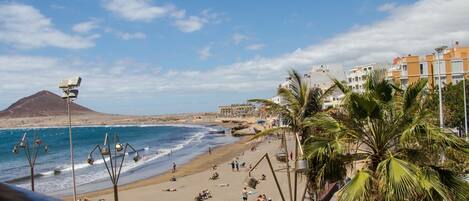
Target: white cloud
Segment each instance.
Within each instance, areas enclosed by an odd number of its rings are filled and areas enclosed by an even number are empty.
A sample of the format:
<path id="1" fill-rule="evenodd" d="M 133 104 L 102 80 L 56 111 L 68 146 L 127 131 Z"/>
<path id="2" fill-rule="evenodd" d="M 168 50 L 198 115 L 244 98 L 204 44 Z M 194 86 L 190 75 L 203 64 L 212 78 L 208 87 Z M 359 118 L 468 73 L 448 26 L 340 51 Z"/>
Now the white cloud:
<path id="1" fill-rule="evenodd" d="M 394 3 L 388 3 L 390 2 L 386 3 L 378 7 L 378 11 L 382 12 L 386 12 L 391 11 L 395 8 L 396 8 L 396 4 Z"/>
<path id="2" fill-rule="evenodd" d="M 162 17 L 166 15 L 170 12 L 171 7 L 156 6 L 152 4 L 150 0 L 104 0 L 103 3 L 104 7 L 108 10 L 120 17 L 130 21 L 145 21 L 147 22 L 159 17 Z"/>
<path id="3" fill-rule="evenodd" d="M 116 33 L 118 37 L 124 40 L 140 39 L 144 39 L 146 38 L 146 34 L 141 32 L 132 32 L 134 33 L 126 32 L 118 32 Z"/>
<path id="4" fill-rule="evenodd" d="M 246 49 L 249 50 L 259 50 L 264 48 L 265 46 L 265 44 L 257 43 L 256 44 L 252 44 L 247 46 Z"/>
<path id="5" fill-rule="evenodd" d="M 53 47 L 73 49 L 77 49 L 93 47 L 95 36 L 84 37 L 66 34 L 56 29 L 49 18 L 42 15 L 40 11 L 31 6 L 22 4 L 10 3 L 12 4 L 0 4 L 0 42 L 3 43 L 8 44 L 17 48 L 28 49 L 46 47 Z"/>
<path id="6" fill-rule="evenodd" d="M 242 42 L 243 41 L 248 40 L 249 38 L 248 36 L 240 33 L 234 33 L 231 38 L 231 39 L 234 44 L 238 44 Z"/>
<path id="7" fill-rule="evenodd" d="M 17 93 L 21 89 L 22 95 L 29 93 L 24 90 L 56 89 L 57 81 L 69 76 L 80 75 L 84 78 L 82 89 L 83 96 L 98 97 L 102 100 L 110 99 L 118 91 L 120 96 L 136 98 L 144 96 L 150 96 L 154 97 L 156 93 L 163 92 L 194 93 L 243 92 L 273 91 L 286 75 L 287 70 L 293 68 L 303 71 L 308 70 L 313 65 L 324 64 L 337 74 L 341 73 L 341 66 L 349 67 L 353 65 L 374 62 L 390 61 L 395 57 L 409 54 L 429 54 L 439 45 L 450 45 L 452 41 L 460 41 L 462 45 L 469 45 L 469 23 L 464 23 L 469 17 L 469 5 L 466 0 L 447 1 L 443 0 L 424 0 L 411 5 L 397 7 L 387 18 L 369 25 L 357 27 L 316 44 L 275 57 L 266 58 L 260 57 L 245 61 L 201 70 L 163 70 L 158 66 L 151 64 L 144 64 L 133 61 L 105 63 L 97 61 L 83 61 L 66 58 L 50 58 L 6 55 L 0 56 L 0 83 L 13 83 L 13 85 L 0 85 L 3 97 L 12 97 L 8 94 Z M 211 56 L 210 46 L 202 48 L 199 52 Z M 36 76 L 38 67 L 46 73 Z M 421 12 L 429 9 L 433 12 Z"/>
<path id="8" fill-rule="evenodd" d="M 211 56 L 212 56 L 211 50 L 211 46 L 209 45 L 206 46 L 202 48 L 197 51 L 198 54 L 200 59 L 204 60 Z"/>
<path id="9" fill-rule="evenodd" d="M 183 19 L 176 20 L 174 23 L 175 26 L 179 28 L 180 31 L 185 32 L 193 32 L 201 29 L 204 23 L 206 23 L 206 20 L 198 17 L 196 16 L 190 16 L 190 17 Z"/>
<path id="10" fill-rule="evenodd" d="M 104 8 L 116 15 L 120 17 L 129 21 L 135 21 L 150 22 L 155 19 L 165 17 L 167 17 L 173 20 L 173 25 L 177 27 L 180 31 L 185 32 L 192 32 L 200 30 L 203 26 L 211 21 L 215 23 L 221 22 L 221 15 L 217 13 L 210 12 L 209 10 L 203 10 L 200 14 L 200 16 L 193 15 L 187 16 L 185 9 L 179 9 L 172 5 L 158 6 L 153 4 L 151 0 L 104 0 L 103 3 Z"/>
<path id="11" fill-rule="evenodd" d="M 80 33 L 87 33 L 94 29 L 98 28 L 99 22 L 95 20 L 89 20 L 91 21 L 87 21 L 75 24 L 72 28 L 73 31 Z"/>

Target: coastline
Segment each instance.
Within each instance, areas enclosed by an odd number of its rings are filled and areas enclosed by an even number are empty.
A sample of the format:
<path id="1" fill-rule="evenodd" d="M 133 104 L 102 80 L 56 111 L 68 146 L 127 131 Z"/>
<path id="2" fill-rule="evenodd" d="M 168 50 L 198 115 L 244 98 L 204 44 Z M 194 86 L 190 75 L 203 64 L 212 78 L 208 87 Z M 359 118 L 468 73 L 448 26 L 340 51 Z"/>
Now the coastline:
<path id="1" fill-rule="evenodd" d="M 190 125 L 213 126 L 219 126 L 227 129 L 231 129 L 242 124 L 254 124 L 256 118 L 236 118 L 229 121 L 219 118 L 213 113 L 197 113 L 193 114 L 164 115 L 152 116 L 139 116 L 117 115 L 100 114 L 96 115 L 80 115 L 72 116 L 72 127 L 89 127 L 95 126 L 99 127 L 106 126 L 141 126 L 164 125 Z M 211 155 L 203 152 L 185 162 L 178 165 L 178 171 L 173 175 L 178 178 L 194 175 L 210 169 L 214 165 L 218 165 L 229 161 L 250 147 L 248 142 L 249 136 L 245 136 L 234 142 L 219 146 L 214 149 Z M 31 129 L 49 127 L 63 128 L 67 127 L 67 116 L 52 116 L 50 117 L 39 117 L 17 118 L 1 119 L 5 121 L 0 121 L 0 129 Z M 138 189 L 163 183 L 169 181 L 173 174 L 169 170 L 146 178 L 119 185 L 119 192 Z M 112 186 L 110 184 L 108 187 L 90 192 L 78 194 L 78 198 L 103 196 L 113 192 Z M 68 200 L 73 200 L 73 196 L 67 193 L 67 195 L 56 195 L 57 198 Z"/>
<path id="2" fill-rule="evenodd" d="M 170 180 L 173 175 L 177 178 L 179 178 L 199 173 L 211 168 L 214 165 L 219 164 L 226 163 L 244 151 L 248 150 L 249 146 L 249 137 L 241 137 L 241 139 L 233 143 L 228 144 L 217 147 L 213 149 L 212 154 L 204 153 L 198 155 L 190 160 L 186 163 L 179 165 L 178 170 L 174 174 L 169 170 L 157 175 L 148 178 L 125 184 L 118 186 L 120 192 L 128 190 L 135 189 L 151 185 L 164 183 Z M 111 186 L 108 188 L 87 193 L 76 195 L 80 198 L 87 197 L 96 197 L 112 193 L 113 191 Z M 60 199 L 67 200 L 73 200 L 73 196 L 65 196 Z"/>

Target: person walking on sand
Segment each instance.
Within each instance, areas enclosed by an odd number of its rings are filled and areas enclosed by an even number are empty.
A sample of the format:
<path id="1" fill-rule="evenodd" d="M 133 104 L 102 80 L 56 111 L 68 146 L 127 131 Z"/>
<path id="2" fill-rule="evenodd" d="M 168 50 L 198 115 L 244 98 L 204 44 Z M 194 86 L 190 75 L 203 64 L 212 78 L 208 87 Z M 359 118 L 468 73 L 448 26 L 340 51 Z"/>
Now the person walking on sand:
<path id="1" fill-rule="evenodd" d="M 244 189 L 242 191 L 242 195 L 243 201 L 247 201 L 248 199 L 248 192 L 245 186 Z"/>
<path id="2" fill-rule="evenodd" d="M 231 163 L 232 170 L 234 173 L 235 166 L 235 162 L 233 160 Z"/>
<path id="3" fill-rule="evenodd" d="M 212 151 L 210 146 L 208 151 L 209 153 L 209 155 L 211 155 Z"/>
<path id="4" fill-rule="evenodd" d="M 235 164 L 236 165 L 236 169 L 239 173 L 239 164 L 237 160 Z"/>
<path id="5" fill-rule="evenodd" d="M 177 163 L 173 162 L 173 170 L 172 171 L 173 173 L 176 172 L 176 164 Z"/>

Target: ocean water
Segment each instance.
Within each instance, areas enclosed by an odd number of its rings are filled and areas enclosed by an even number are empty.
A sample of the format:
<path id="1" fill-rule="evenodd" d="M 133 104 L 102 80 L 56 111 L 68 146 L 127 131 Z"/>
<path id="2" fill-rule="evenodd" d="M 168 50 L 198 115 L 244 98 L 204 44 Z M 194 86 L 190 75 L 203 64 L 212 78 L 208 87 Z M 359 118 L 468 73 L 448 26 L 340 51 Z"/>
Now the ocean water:
<path id="1" fill-rule="evenodd" d="M 95 145 L 102 143 L 107 132 L 112 140 L 113 134 L 118 133 L 121 143 L 129 143 L 144 157 L 136 164 L 132 159 L 135 154 L 128 151 L 124 163 L 119 184 L 127 183 L 159 174 L 172 168 L 173 161 L 179 166 L 200 154 L 207 152 L 209 147 L 214 147 L 233 142 L 237 140 L 230 135 L 218 134 L 212 132 L 224 129 L 216 126 L 188 125 L 147 125 L 141 126 L 131 125 L 105 126 L 73 127 L 73 136 L 76 180 L 78 193 L 86 192 L 109 187 L 111 183 L 102 159 L 98 152 L 94 153 L 95 165 L 89 165 L 86 161 L 88 154 Z M 35 191 L 56 196 L 71 195 L 72 184 L 69 145 L 68 128 L 63 128 L 39 128 L 17 129 L 0 129 L 0 182 L 4 182 L 30 189 L 30 169 L 22 148 L 18 154 L 12 154 L 12 147 L 19 141 L 24 133 L 28 133 L 28 140 L 32 142 L 34 134 L 38 135 L 44 144 L 48 144 L 48 152 L 40 151 L 35 167 Z M 60 170 L 60 174 L 54 174 L 54 170 Z"/>

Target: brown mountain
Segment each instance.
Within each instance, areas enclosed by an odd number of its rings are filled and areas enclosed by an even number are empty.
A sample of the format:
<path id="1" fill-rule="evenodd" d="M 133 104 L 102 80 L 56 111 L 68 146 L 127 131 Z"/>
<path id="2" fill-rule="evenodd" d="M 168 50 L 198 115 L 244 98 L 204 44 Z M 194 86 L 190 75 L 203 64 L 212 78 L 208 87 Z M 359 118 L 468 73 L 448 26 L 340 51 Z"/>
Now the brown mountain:
<path id="1" fill-rule="evenodd" d="M 44 90 L 37 93 L 27 97 L 21 99 L 11 105 L 6 109 L 0 112 L 0 117 L 7 117 L 11 118 L 24 117 L 55 116 L 62 115 L 67 115 L 66 101 L 59 96 L 49 91 Z M 82 114 L 92 114 L 97 112 L 90 109 L 72 102 L 70 106 L 71 111 L 73 115 Z"/>

